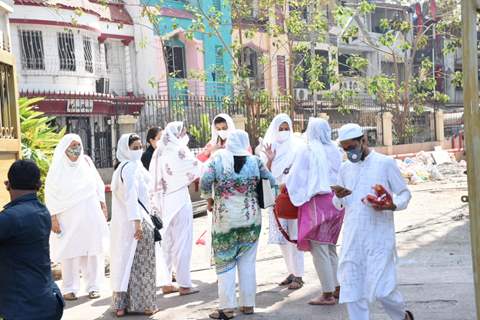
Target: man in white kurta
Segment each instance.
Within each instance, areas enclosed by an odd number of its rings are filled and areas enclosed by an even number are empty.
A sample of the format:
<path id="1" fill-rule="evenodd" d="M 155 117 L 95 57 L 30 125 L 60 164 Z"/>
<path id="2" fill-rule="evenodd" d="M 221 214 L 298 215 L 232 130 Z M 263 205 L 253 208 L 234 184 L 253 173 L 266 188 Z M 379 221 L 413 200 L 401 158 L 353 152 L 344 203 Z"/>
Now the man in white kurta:
<path id="1" fill-rule="evenodd" d="M 347 154 L 349 160 L 342 165 L 339 175 L 338 186 L 333 186 L 336 196 L 333 201 L 338 209 L 345 208 L 344 229 L 342 246 L 339 264 L 338 275 L 341 288 L 340 297 L 340 303 L 346 303 L 350 320 L 369 320 L 369 304 L 375 300 L 379 300 L 390 318 L 394 320 L 413 320 L 413 316 L 405 307 L 404 299 L 397 289 L 396 268 L 396 259 L 394 215 L 394 211 L 406 209 L 411 197 L 410 193 L 394 159 L 369 150 L 366 139 L 361 128 L 355 124 L 347 124 L 339 130 L 339 139 L 343 148 Z M 373 193 L 372 186 L 379 184 L 384 186 L 389 193 L 393 194 L 393 205 L 372 207 L 361 202 L 367 195 Z"/>

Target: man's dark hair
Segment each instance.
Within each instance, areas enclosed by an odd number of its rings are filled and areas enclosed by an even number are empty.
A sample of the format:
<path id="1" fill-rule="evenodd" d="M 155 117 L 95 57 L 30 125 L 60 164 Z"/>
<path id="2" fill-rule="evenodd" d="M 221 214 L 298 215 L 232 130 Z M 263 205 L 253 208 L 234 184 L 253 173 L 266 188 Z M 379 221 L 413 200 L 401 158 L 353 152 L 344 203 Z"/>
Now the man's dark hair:
<path id="1" fill-rule="evenodd" d="M 214 125 L 222 123 L 227 123 L 226 119 L 225 119 L 222 117 L 217 117 L 216 119 L 215 117 L 214 124 Z"/>
<path id="2" fill-rule="evenodd" d="M 40 176 L 41 178 L 40 170 L 36 164 L 36 163 L 30 160 L 16 160 L 11 166 L 8 172 L 8 179 L 11 189 L 16 190 L 37 190 L 41 187 L 41 183 Z"/>
<path id="3" fill-rule="evenodd" d="M 159 132 L 161 132 L 162 129 L 159 127 L 153 127 L 149 129 L 147 133 L 146 141 L 149 145 L 151 139 L 155 139 Z"/>

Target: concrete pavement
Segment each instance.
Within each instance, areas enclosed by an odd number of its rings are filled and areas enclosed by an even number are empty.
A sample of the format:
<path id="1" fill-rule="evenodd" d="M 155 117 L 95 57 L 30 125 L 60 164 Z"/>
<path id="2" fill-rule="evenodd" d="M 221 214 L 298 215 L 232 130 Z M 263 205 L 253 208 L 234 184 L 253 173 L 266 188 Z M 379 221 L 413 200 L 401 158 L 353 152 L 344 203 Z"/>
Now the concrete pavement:
<path id="1" fill-rule="evenodd" d="M 475 318 L 474 295 L 468 220 L 468 207 L 460 202 L 460 196 L 466 193 L 465 178 L 459 176 L 442 182 L 428 183 L 412 187 L 413 198 L 408 210 L 396 213 L 397 246 L 399 257 L 399 286 L 406 299 L 409 308 L 414 312 L 416 319 L 433 320 L 470 320 Z M 323 306 L 310 306 L 306 303 L 320 292 L 320 285 L 309 254 L 305 255 L 306 274 L 305 279 L 305 287 L 297 291 L 290 291 L 276 285 L 286 276 L 284 263 L 279 250 L 276 246 L 266 244 L 268 231 L 268 221 L 265 214 L 257 265 L 257 303 L 256 314 L 252 316 L 239 316 L 235 319 L 269 319 L 302 320 L 318 319 L 331 320 L 348 319 L 345 307 L 340 305 L 331 307 Z M 194 283 L 202 292 L 196 295 L 181 297 L 175 295 L 164 297 L 158 292 L 158 305 L 162 310 L 150 319 L 195 320 L 208 319 L 208 314 L 216 308 L 218 300 L 215 271 L 204 268 L 207 263 L 202 246 L 195 246 L 192 264 Z M 88 319 L 114 319 L 110 306 L 110 291 L 107 287 L 100 300 L 90 301 L 83 295 L 76 303 L 68 303 L 63 319 L 79 320 Z M 195 240 L 205 229 L 206 218 L 195 219 Z M 387 319 L 376 303 L 371 314 L 374 320 Z M 144 316 L 128 316 L 127 319 L 148 319 Z"/>

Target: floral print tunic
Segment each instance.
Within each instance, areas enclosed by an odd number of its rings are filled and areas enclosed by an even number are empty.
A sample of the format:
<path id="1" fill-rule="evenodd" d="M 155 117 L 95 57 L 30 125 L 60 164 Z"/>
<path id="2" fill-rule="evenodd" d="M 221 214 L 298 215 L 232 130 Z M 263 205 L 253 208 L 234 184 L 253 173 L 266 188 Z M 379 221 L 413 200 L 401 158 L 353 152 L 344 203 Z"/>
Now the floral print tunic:
<path id="1" fill-rule="evenodd" d="M 203 198 L 210 198 L 213 190 L 214 196 L 214 202 L 212 236 L 212 243 L 217 274 L 227 272 L 236 266 L 236 260 L 257 243 L 261 228 L 261 213 L 258 201 L 256 188 L 261 178 L 270 180 L 271 185 L 275 186 L 275 180 L 259 158 L 254 156 L 248 156 L 240 173 L 224 173 L 221 160 L 218 156 L 210 162 L 201 180 L 201 189 Z"/>

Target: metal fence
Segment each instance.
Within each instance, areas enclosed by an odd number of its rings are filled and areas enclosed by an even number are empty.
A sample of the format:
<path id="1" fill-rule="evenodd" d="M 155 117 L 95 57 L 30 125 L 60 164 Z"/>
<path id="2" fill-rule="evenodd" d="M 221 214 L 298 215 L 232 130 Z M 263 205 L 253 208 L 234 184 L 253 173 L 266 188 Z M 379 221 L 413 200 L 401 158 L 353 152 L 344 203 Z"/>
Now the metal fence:
<path id="1" fill-rule="evenodd" d="M 150 127 L 157 126 L 164 127 L 168 122 L 180 120 L 185 122 L 190 136 L 190 148 L 201 148 L 209 141 L 211 133 L 211 123 L 215 115 L 219 113 L 242 116 L 246 118 L 253 116 L 257 119 L 255 135 L 263 136 L 274 116 L 282 112 L 293 114 L 294 130 L 301 132 L 305 131 L 310 117 L 316 117 L 326 114 L 332 127 L 333 139 L 338 137 L 337 131 L 343 124 L 354 122 L 360 124 L 367 133 L 371 145 L 382 145 L 382 130 L 381 121 L 378 120 L 382 112 L 382 108 L 372 99 L 353 99 L 340 103 L 332 99 L 320 99 L 316 101 L 296 101 L 286 98 L 260 98 L 250 102 L 255 111 L 248 111 L 243 101 L 222 97 L 205 97 L 187 96 L 180 98 L 171 98 L 160 96 L 146 98 L 137 123 L 137 131 L 145 138 L 146 133 Z M 249 132 L 253 141 L 257 141 L 253 132 Z"/>
<path id="2" fill-rule="evenodd" d="M 463 108 L 457 108 L 451 109 L 444 110 L 444 132 L 445 138 L 449 138 L 457 136 L 464 131 L 464 112 Z"/>

